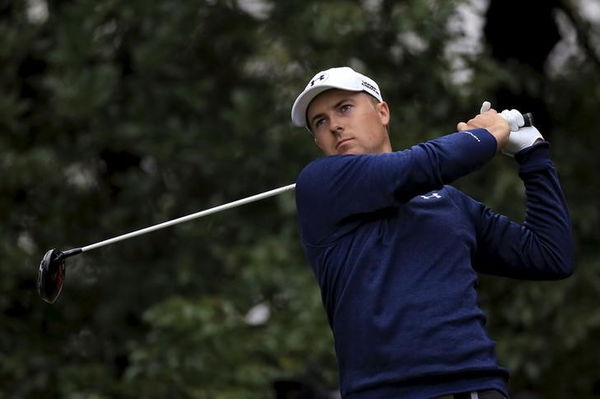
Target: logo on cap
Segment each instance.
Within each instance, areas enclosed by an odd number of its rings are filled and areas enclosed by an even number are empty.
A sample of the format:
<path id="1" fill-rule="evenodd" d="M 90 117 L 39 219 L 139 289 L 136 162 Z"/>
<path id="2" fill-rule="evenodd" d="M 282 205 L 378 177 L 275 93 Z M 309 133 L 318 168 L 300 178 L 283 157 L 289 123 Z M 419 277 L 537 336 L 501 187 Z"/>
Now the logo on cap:
<path id="1" fill-rule="evenodd" d="M 311 87 L 314 86 L 315 83 L 317 83 L 317 81 L 322 81 L 327 79 L 328 75 L 327 73 L 323 73 L 316 77 L 309 83 L 310 88 Z"/>
<path id="2" fill-rule="evenodd" d="M 379 92 L 374 86 L 369 83 L 365 81 L 363 81 L 361 82 L 362 86 L 363 86 L 369 89 L 378 94 L 379 94 Z"/>

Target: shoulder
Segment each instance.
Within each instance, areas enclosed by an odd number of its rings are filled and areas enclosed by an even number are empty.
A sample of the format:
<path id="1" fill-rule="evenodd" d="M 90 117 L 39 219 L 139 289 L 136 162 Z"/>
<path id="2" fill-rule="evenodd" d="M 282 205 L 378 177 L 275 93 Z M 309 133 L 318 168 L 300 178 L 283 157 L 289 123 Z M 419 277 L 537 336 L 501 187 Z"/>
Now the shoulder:
<path id="1" fill-rule="evenodd" d="M 317 158 L 306 165 L 301 171 L 298 177 L 298 181 L 304 180 L 312 177 L 314 173 L 330 164 L 334 157 L 330 156 L 321 157 Z"/>
<path id="2" fill-rule="evenodd" d="M 333 157 L 322 157 L 314 160 L 305 166 L 301 171 L 298 176 L 296 183 L 296 192 L 298 193 L 302 192 L 318 182 L 324 171 L 328 170 L 329 168 L 335 161 L 332 160 Z"/>
<path id="3" fill-rule="evenodd" d="M 298 180 L 300 182 L 317 178 L 327 175 L 328 176 L 344 173 L 351 173 L 357 170 L 365 171 L 365 167 L 378 165 L 387 166 L 394 162 L 398 159 L 403 157 L 405 151 L 397 151 L 378 154 L 363 154 L 355 155 L 351 154 L 343 155 L 335 155 L 325 156 L 315 159 L 303 168 L 299 175 Z"/>
<path id="4" fill-rule="evenodd" d="M 360 161 L 361 155 L 332 155 L 330 156 L 324 156 L 316 159 L 311 162 L 302 169 L 297 179 L 297 189 L 301 190 L 310 186 L 315 183 L 319 183 L 347 169 L 349 165 Z"/>
<path id="5" fill-rule="evenodd" d="M 337 156 L 326 156 L 315 159 L 304 167 L 299 174 L 296 181 L 296 200 L 299 210 L 303 209 L 302 205 L 318 201 L 315 197 L 326 189 L 328 181 L 332 180 L 326 175 L 331 175 L 331 171 L 333 168 L 337 168 L 338 158 Z"/>

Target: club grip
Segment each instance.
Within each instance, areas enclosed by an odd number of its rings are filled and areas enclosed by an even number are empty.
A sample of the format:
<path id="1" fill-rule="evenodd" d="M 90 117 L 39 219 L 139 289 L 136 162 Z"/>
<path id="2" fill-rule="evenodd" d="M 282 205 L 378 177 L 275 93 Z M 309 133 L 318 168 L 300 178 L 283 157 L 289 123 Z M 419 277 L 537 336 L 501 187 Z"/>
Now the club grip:
<path id="1" fill-rule="evenodd" d="M 522 114 L 522 115 L 524 119 L 524 126 L 533 126 L 534 121 L 533 114 L 530 112 Z"/>

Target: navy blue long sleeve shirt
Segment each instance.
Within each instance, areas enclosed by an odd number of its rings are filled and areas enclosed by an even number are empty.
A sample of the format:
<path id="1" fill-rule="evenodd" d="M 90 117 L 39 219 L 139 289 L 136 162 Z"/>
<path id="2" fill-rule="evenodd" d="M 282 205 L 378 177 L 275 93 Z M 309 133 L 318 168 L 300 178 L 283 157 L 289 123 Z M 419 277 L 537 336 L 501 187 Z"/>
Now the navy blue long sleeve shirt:
<path id="1" fill-rule="evenodd" d="M 478 272 L 524 279 L 544 280 L 565 278 L 573 272 L 570 218 L 555 170 L 549 156 L 547 143 L 538 144 L 516 155 L 520 174 L 526 188 L 527 213 L 525 223 L 519 224 L 499 214 L 447 184 L 478 168 L 494 156 L 498 143 L 484 128 L 451 134 L 401 151 L 374 155 L 344 155 L 319 158 L 304 168 L 297 181 L 296 196 L 301 235 L 305 251 L 319 283 L 323 302 L 334 337 L 342 396 L 354 399 L 377 399 L 382 398 L 424 399 L 446 394 L 494 388 L 507 394 L 508 371 L 497 364 L 494 342 L 485 331 L 485 315 L 478 305 L 476 286 Z"/>

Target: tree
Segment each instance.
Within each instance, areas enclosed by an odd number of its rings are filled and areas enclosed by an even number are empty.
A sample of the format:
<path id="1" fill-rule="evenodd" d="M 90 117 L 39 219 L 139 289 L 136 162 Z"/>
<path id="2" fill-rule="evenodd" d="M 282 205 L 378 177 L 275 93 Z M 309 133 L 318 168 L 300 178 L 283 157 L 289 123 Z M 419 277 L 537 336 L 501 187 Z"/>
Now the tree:
<path id="1" fill-rule="evenodd" d="M 597 395 L 600 378 L 597 374 L 599 320 L 596 302 L 600 280 L 598 262 L 597 158 L 593 147 L 600 82 L 598 69 L 589 52 L 568 61 L 558 76 L 499 57 L 491 49 L 464 59 L 473 76 L 465 83 L 452 78 L 455 68 L 446 46 L 461 33 L 449 29 L 449 22 L 467 2 L 389 1 L 154 1 L 48 1 L 48 18 L 32 18 L 28 11 L 36 2 L 11 2 L 0 4 L 0 128 L 0 196 L 2 261 L 0 265 L 0 398 L 238 398 L 273 397 L 272 382 L 296 378 L 331 392 L 338 386 L 333 344 L 315 281 L 302 252 L 296 226 L 294 196 L 290 193 L 69 259 L 65 289 L 54 306 L 41 302 L 35 291 L 36 267 L 46 249 L 80 246 L 293 182 L 301 168 L 318 154 L 309 136 L 289 123 L 289 107 L 312 73 L 334 65 L 350 65 L 376 78 L 392 108 L 392 143 L 399 149 L 452 131 L 457 120 L 472 115 L 484 97 L 507 108 L 515 105 L 497 95 L 503 87 L 517 87 L 531 96 L 531 110 L 548 109 L 547 132 L 571 208 L 577 242 L 577 274 L 561 283 L 530 283 L 482 277 L 482 300 L 502 360 L 513 372 L 512 390 L 516 393 L 529 389 L 550 398 Z M 523 195 L 511 160 L 499 157 L 481 171 L 456 183 L 469 194 L 517 218 L 523 217 L 516 200 Z"/>

